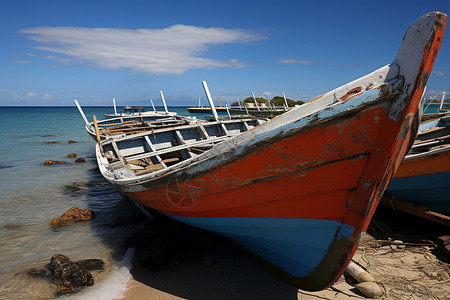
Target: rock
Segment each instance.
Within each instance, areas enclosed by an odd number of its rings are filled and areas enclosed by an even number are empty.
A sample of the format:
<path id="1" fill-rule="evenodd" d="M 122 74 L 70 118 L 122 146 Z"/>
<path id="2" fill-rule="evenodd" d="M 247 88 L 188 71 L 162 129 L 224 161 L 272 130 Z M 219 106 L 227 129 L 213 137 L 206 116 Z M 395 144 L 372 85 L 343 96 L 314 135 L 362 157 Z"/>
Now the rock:
<path id="1" fill-rule="evenodd" d="M 77 143 L 77 141 L 71 140 L 68 141 L 69 144 L 73 143 Z"/>
<path id="2" fill-rule="evenodd" d="M 46 160 L 44 163 L 44 165 L 50 165 L 59 164 L 63 164 L 66 162 L 64 161 L 58 161 L 50 160 Z"/>
<path id="3" fill-rule="evenodd" d="M 46 143 L 51 144 L 55 144 L 60 142 L 57 141 L 49 141 Z"/>
<path id="4" fill-rule="evenodd" d="M 51 271 L 48 269 L 47 268 L 43 269 L 36 268 L 32 268 L 27 271 L 26 272 L 27 275 L 35 278 L 39 277 L 43 277 L 47 276 L 51 274 Z"/>
<path id="5" fill-rule="evenodd" d="M 72 158 L 76 157 L 78 155 L 75 153 L 69 153 L 67 156 L 67 157 Z"/>
<path id="6" fill-rule="evenodd" d="M 75 262 L 83 268 L 87 270 L 103 270 L 105 265 L 105 263 L 100 259 L 84 259 L 86 260 L 82 260 Z"/>
<path id="7" fill-rule="evenodd" d="M 84 158 L 77 158 L 75 161 L 75 163 L 82 163 L 86 162 L 86 159 Z"/>
<path id="8" fill-rule="evenodd" d="M 52 256 L 48 269 L 55 275 L 55 276 L 63 286 L 73 289 L 75 289 L 86 286 L 91 286 L 94 284 L 94 280 L 90 272 L 83 268 L 78 264 L 74 262 L 70 261 L 68 257 L 60 254 L 56 254 Z"/>
<path id="9" fill-rule="evenodd" d="M 86 259 L 75 262 L 71 261 L 69 257 L 61 254 L 55 254 L 50 258 L 50 263 L 45 266 L 45 269 L 33 268 L 26 271 L 27 276 L 50 279 L 52 283 L 57 285 L 56 289 L 58 295 L 73 293 L 80 291 L 82 288 L 94 285 L 94 279 L 89 270 L 103 270 L 105 263 L 100 259 Z"/>
<path id="10" fill-rule="evenodd" d="M 89 220 L 93 218 L 93 212 L 90 210 L 86 208 L 87 209 L 81 209 L 77 207 L 72 207 L 65 213 L 60 217 L 58 218 L 54 218 L 51 222 L 51 226 L 56 227 L 67 226 L 79 221 Z"/>

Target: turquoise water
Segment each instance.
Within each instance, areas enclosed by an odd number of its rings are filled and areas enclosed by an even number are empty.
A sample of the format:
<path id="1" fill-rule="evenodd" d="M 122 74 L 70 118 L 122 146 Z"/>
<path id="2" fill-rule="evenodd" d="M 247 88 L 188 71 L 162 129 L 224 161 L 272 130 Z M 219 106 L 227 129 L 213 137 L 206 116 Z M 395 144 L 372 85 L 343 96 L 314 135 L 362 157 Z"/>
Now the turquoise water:
<path id="1" fill-rule="evenodd" d="M 126 250 L 118 248 L 137 225 L 132 222 L 122 222 L 141 214 L 134 204 L 106 183 L 98 172 L 94 154 L 95 143 L 84 130 L 84 122 L 75 106 L 73 107 L 0 107 L 0 215 L 0 299 L 50 299 L 54 297 L 54 286 L 42 279 L 30 278 L 23 272 L 32 267 L 41 268 L 48 263 L 52 255 L 59 253 L 66 255 L 75 260 L 90 258 L 100 258 L 106 262 L 106 271 L 93 273 L 96 283 L 106 281 Z M 94 210 L 95 216 L 93 220 L 55 229 L 50 226 L 50 220 L 60 216 L 72 206 Z M 98 119 L 102 119 L 104 113 L 113 113 L 113 107 L 84 107 L 83 109 L 88 119 L 92 120 L 92 115 L 96 115 Z M 67 158 L 68 153 L 76 153 L 78 157 L 86 158 L 86 163 L 78 164 L 74 162 L 74 158 Z M 49 160 L 64 160 L 66 164 L 45 166 L 42 162 Z M 173 107 L 169 111 L 174 111 L 181 115 L 190 115 L 185 108 Z M 198 118 L 203 118 L 202 114 L 196 114 Z M 78 143 L 67 143 L 71 139 Z"/>
<path id="2" fill-rule="evenodd" d="M 422 113 L 426 114 L 435 113 L 439 110 L 439 105 L 433 104 L 425 104 L 424 107 L 424 112 Z"/>

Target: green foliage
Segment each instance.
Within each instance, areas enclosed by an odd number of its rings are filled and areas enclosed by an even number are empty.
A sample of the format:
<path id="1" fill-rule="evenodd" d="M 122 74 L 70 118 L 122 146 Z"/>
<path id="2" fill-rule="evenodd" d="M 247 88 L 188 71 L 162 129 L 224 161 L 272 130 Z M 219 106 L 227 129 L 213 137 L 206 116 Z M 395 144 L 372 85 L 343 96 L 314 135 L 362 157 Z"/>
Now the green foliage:
<path id="1" fill-rule="evenodd" d="M 283 107 L 284 105 L 284 98 L 280 96 L 276 96 L 269 101 L 267 99 L 263 98 L 256 98 L 257 102 L 260 103 L 265 103 L 270 102 L 271 107 L 272 106 Z M 304 103 L 304 102 L 300 100 L 296 101 L 286 98 L 289 107 L 293 107 L 296 105 L 300 105 Z M 254 103 L 254 101 L 253 97 L 249 97 L 240 102 L 249 103 Z M 231 106 L 239 106 L 239 103 L 236 101 L 231 104 Z"/>
<path id="2" fill-rule="evenodd" d="M 280 106 L 284 106 L 284 97 L 279 96 L 275 96 L 272 100 L 270 100 L 271 105 Z M 288 98 L 286 98 L 286 100 L 288 104 L 289 107 L 293 107 L 296 105 L 300 105 L 304 103 L 305 102 L 298 100 L 300 101 L 295 101 Z"/>

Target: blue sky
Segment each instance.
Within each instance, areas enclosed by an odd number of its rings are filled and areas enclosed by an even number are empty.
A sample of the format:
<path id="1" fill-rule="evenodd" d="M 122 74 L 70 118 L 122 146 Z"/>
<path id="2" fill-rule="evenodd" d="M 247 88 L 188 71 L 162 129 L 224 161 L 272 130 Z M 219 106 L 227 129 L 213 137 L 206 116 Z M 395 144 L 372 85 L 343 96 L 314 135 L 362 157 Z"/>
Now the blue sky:
<path id="1" fill-rule="evenodd" d="M 78 99 L 82 105 L 111 105 L 113 96 L 119 105 L 149 105 L 149 99 L 160 105 L 159 90 L 163 91 L 168 105 L 196 105 L 199 97 L 206 103 L 201 81 L 206 81 L 213 96 L 231 102 L 249 97 L 252 91 L 258 96 L 268 98 L 285 93 L 290 99 L 306 101 L 382 67 L 392 61 L 408 26 L 425 13 L 436 10 L 450 14 L 450 1 L 321 1 L 169 1 L 94 1 L 5 0 L 0 2 L 0 105 L 73 105 L 73 99 Z M 433 96 L 450 89 L 450 33 L 447 32 L 428 83 L 426 96 Z"/>

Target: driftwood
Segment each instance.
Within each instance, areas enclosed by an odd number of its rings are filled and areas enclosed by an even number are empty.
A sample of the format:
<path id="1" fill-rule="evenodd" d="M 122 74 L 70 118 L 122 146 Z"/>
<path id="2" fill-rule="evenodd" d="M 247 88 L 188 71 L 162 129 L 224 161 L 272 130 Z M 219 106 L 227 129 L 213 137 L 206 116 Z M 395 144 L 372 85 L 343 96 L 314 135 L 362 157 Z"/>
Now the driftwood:
<path id="1" fill-rule="evenodd" d="M 397 197 L 393 197 L 383 196 L 380 202 L 385 205 L 408 213 L 413 214 L 438 223 L 448 226 L 450 226 L 450 217 L 433 211 L 427 207 L 418 205 L 411 203 L 403 201 Z"/>

